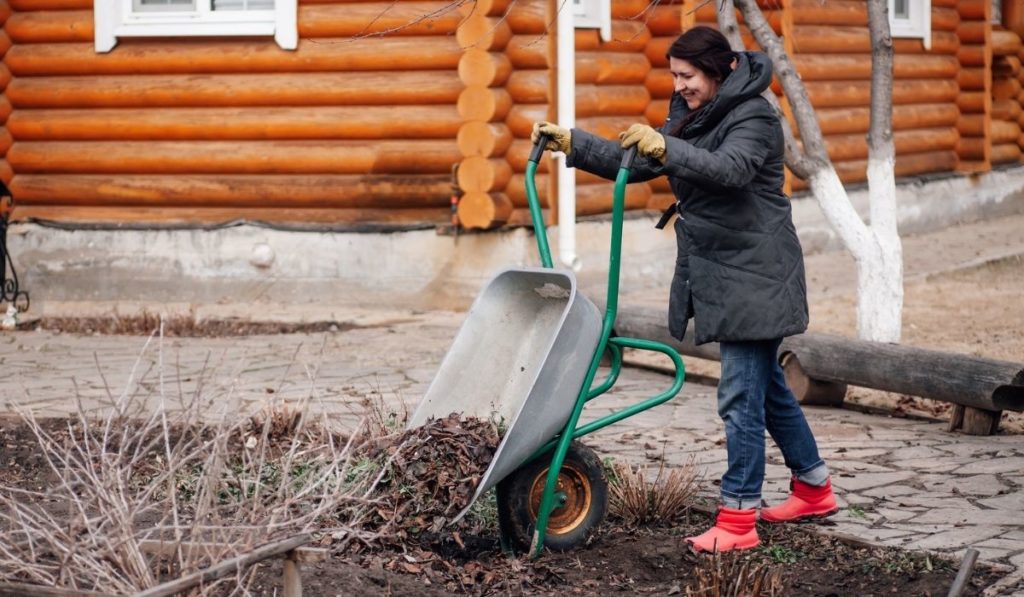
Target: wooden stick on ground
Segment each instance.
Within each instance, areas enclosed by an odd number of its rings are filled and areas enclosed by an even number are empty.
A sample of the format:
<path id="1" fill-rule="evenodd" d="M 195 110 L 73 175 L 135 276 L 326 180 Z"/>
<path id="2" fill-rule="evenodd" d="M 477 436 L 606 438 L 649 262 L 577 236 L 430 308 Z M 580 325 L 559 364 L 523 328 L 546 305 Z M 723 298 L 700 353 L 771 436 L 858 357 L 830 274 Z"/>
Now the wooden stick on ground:
<path id="1" fill-rule="evenodd" d="M 137 594 L 136 597 L 165 597 L 185 591 L 205 582 L 211 581 L 269 558 L 290 552 L 309 542 L 311 538 L 309 534 L 302 534 L 262 546 L 250 552 L 224 561 L 204 570 L 162 584 Z M 296 571 L 292 571 L 295 578 L 297 577 Z M 301 585 L 298 590 L 301 592 Z"/>
<path id="2" fill-rule="evenodd" d="M 959 597 L 963 592 L 970 578 L 979 555 L 979 551 L 971 546 L 966 551 L 955 579 L 949 590 L 947 597 Z"/>

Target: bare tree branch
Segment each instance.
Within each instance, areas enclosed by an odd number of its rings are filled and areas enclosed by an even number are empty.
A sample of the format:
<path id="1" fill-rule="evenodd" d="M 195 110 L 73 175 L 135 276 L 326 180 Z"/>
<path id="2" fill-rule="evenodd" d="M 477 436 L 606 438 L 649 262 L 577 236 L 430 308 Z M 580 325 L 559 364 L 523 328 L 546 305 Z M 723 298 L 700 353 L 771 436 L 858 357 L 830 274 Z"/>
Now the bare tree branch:
<path id="1" fill-rule="evenodd" d="M 789 164 L 792 171 L 803 178 L 807 178 L 816 171 L 826 166 L 830 161 L 819 124 L 805 88 L 791 60 L 785 50 L 782 41 L 775 33 L 758 6 L 756 0 L 735 0 L 742 13 L 747 24 L 758 43 L 771 58 L 796 121 L 803 146 L 802 160 L 794 154 L 794 163 Z"/>
<path id="2" fill-rule="evenodd" d="M 770 103 L 779 119 L 783 130 L 786 164 L 794 174 L 802 179 L 808 178 L 811 171 L 805 155 L 796 139 L 791 126 L 785 115 L 778 98 L 769 87 L 762 94 Z M 746 49 L 742 40 L 735 14 L 736 9 L 732 0 L 720 0 L 717 11 L 719 28 L 729 41 L 733 50 L 742 51 Z"/>

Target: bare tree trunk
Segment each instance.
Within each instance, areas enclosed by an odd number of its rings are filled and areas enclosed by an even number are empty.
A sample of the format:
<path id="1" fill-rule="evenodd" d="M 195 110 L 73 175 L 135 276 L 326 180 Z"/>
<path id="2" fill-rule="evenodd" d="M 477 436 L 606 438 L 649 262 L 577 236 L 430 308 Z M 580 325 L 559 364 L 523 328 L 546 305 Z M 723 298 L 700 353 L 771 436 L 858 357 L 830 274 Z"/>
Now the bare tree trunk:
<path id="1" fill-rule="evenodd" d="M 902 253 L 896 225 L 894 169 L 894 152 L 891 129 L 892 100 L 892 44 L 889 34 L 886 0 L 868 0 L 873 50 L 871 136 L 868 176 L 872 227 L 866 225 L 854 208 L 828 155 L 822 133 L 806 90 L 781 41 L 765 18 L 755 0 L 734 0 L 757 42 L 772 60 L 800 132 L 803 151 L 794 143 L 792 153 L 787 139 L 786 163 L 794 173 L 807 181 L 826 218 L 856 262 L 858 273 L 858 337 L 868 340 L 894 342 L 900 339 L 900 316 L 902 308 Z M 719 26 L 732 37 L 731 44 L 737 48 L 738 32 L 732 0 L 719 0 Z"/>

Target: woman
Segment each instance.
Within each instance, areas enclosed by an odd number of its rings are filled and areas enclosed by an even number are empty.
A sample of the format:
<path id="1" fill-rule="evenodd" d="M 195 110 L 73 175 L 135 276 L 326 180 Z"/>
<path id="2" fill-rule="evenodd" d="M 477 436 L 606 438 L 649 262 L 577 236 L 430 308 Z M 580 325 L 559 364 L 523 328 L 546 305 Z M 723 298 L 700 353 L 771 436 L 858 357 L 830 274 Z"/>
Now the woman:
<path id="1" fill-rule="evenodd" d="M 614 143 L 578 129 L 568 130 L 546 122 L 534 125 L 534 142 L 543 134 L 550 138 L 547 148 L 566 152 L 568 165 L 614 179 L 625 147 L 637 146 L 639 156 L 632 171 L 631 182 L 667 175 L 677 201 L 659 224 L 661 228 L 675 214 L 678 252 L 670 293 L 668 326 L 673 337 L 682 340 L 689 318 L 694 318 L 696 343 L 720 342 L 722 371 L 718 391 L 718 411 L 725 424 L 728 464 L 721 481 L 721 502 L 715 524 L 709 531 L 686 540 L 698 551 L 746 549 L 760 544 L 755 527 L 764 475 L 766 428 L 780 449 L 792 474 L 791 495 L 783 504 L 762 510 L 761 519 L 771 523 L 832 515 L 837 509 L 827 469 L 801 409 L 786 383 L 776 357 L 782 338 L 806 331 L 808 315 L 802 250 L 793 225 L 789 200 L 782 192 L 784 148 L 781 126 L 770 104 L 761 95 L 773 78 L 770 60 L 762 53 L 732 51 L 724 35 L 708 27 L 694 27 L 679 37 L 667 52 L 675 89 L 665 124 L 659 131 L 645 124 L 634 124 Z"/>

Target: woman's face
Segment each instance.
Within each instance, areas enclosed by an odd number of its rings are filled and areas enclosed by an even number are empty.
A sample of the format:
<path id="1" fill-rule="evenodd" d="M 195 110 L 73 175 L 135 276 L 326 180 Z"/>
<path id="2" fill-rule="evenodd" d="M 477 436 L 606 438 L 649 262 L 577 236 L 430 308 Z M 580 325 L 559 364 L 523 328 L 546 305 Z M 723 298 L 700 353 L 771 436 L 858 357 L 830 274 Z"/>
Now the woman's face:
<path id="1" fill-rule="evenodd" d="M 681 95 L 691 111 L 708 103 L 718 91 L 719 83 L 709 77 L 703 72 L 684 59 L 669 57 L 669 63 L 670 71 L 673 77 L 675 91 Z"/>

